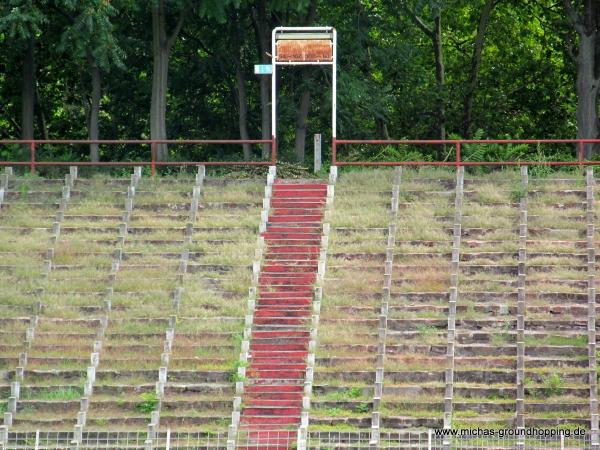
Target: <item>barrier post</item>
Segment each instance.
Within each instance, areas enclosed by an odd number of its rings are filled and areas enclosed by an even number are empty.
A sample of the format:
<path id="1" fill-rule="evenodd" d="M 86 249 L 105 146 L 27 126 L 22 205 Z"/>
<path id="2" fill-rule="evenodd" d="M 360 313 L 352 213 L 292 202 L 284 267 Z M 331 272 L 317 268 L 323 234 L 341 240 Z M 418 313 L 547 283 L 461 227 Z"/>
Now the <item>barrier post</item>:
<path id="1" fill-rule="evenodd" d="M 152 140 L 151 145 L 151 175 L 154 177 L 156 173 L 156 142 Z"/>
<path id="2" fill-rule="evenodd" d="M 456 166 L 461 166 L 461 142 L 459 141 L 457 141 L 455 145 L 456 147 Z"/>
<path id="3" fill-rule="evenodd" d="M 36 146 L 35 141 L 31 141 L 30 146 L 31 160 L 30 167 L 30 171 L 32 175 L 35 174 L 36 169 L 35 171 L 36 163 L 35 165 L 36 159 Z"/>
<path id="4" fill-rule="evenodd" d="M 337 142 L 336 137 L 332 137 L 332 164 L 333 166 L 337 165 Z"/>
<path id="5" fill-rule="evenodd" d="M 274 134 L 273 136 L 272 134 L 271 141 L 271 148 L 272 158 L 271 160 L 273 165 L 276 165 L 277 161 L 277 139 Z"/>

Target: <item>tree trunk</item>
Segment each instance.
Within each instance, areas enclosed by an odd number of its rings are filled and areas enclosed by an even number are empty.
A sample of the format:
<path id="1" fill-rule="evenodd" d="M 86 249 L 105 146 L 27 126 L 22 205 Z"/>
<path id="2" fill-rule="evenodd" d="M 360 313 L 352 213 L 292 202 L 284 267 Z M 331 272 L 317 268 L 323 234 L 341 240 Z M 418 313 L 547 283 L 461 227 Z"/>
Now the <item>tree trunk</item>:
<path id="1" fill-rule="evenodd" d="M 245 83 L 245 76 L 241 68 L 241 65 L 237 64 L 236 67 L 236 76 L 238 96 L 238 118 L 240 137 L 243 141 L 249 139 L 249 135 L 247 125 L 247 115 L 248 111 L 247 100 L 247 95 Z M 250 144 L 243 144 L 244 161 L 249 161 L 252 155 L 251 146 Z"/>
<path id="2" fill-rule="evenodd" d="M 169 57 L 166 45 L 166 27 L 164 11 L 164 1 L 160 0 L 152 7 L 153 49 L 153 71 L 150 122 L 152 140 L 164 140 L 167 138 L 166 129 L 166 100 L 168 76 L 168 61 Z M 168 156 L 168 150 L 165 144 L 160 144 L 155 147 L 157 161 L 166 160 Z"/>
<path id="3" fill-rule="evenodd" d="M 38 112 L 38 125 L 42 133 L 42 135 L 45 140 L 49 140 L 49 136 L 46 117 L 45 115 L 38 84 L 36 79 L 36 99 L 35 108 Z"/>
<path id="4" fill-rule="evenodd" d="M 271 30 L 267 18 L 266 5 L 264 0 L 258 0 L 255 8 L 252 9 L 252 17 L 258 44 L 259 56 L 262 64 L 271 64 L 271 58 L 266 54 L 271 52 L 270 43 L 270 36 Z M 271 78 L 264 75 L 260 77 L 261 120 L 262 139 L 271 139 Z M 262 149 L 262 158 L 266 159 L 270 157 L 271 149 L 269 144 L 263 144 Z"/>
<path id="5" fill-rule="evenodd" d="M 445 70 L 443 58 L 442 33 L 441 28 L 441 10 L 438 9 L 434 18 L 434 24 L 432 37 L 432 41 L 434 52 L 436 80 L 438 93 L 437 94 L 437 117 L 438 139 L 442 140 L 446 139 L 445 120 Z"/>
<path id="6" fill-rule="evenodd" d="M 482 51 L 485 41 L 485 37 L 490 16 L 497 0 L 486 0 L 481 13 L 471 62 L 471 66 L 465 94 L 463 106 L 462 135 L 465 139 L 469 139 L 471 135 L 472 116 L 473 104 L 478 81 L 478 77 L 481 60 Z"/>
<path id="7" fill-rule="evenodd" d="M 101 98 L 101 75 L 99 67 L 95 62 L 91 61 L 90 66 L 92 85 L 91 105 L 90 112 L 88 134 L 89 140 L 99 140 L 99 114 Z M 93 162 L 99 162 L 99 145 L 91 143 L 90 146 L 90 160 Z"/>
<path id="8" fill-rule="evenodd" d="M 578 100 L 576 112 L 579 139 L 595 139 L 599 137 L 598 116 L 598 110 L 599 88 L 600 80 L 595 71 L 595 59 L 596 33 L 580 33 L 579 38 L 579 50 L 577 60 L 578 69 L 577 74 L 577 92 Z M 590 144 L 585 146 L 585 155 L 589 160 L 594 152 L 593 150 L 598 147 Z"/>
<path id="9" fill-rule="evenodd" d="M 583 9 L 580 14 L 571 0 L 563 0 L 566 12 L 579 37 L 579 46 L 577 60 L 577 94 L 578 98 L 576 112 L 579 139 L 595 139 L 599 138 L 598 108 L 600 75 L 600 32 L 600 6 L 596 0 L 585 0 Z M 598 145 L 587 144 L 585 148 L 585 157 L 589 159 L 598 152 Z"/>
<path id="10" fill-rule="evenodd" d="M 295 150 L 296 158 L 299 163 L 304 163 L 305 157 L 305 148 L 306 136 L 307 120 L 310 103 L 310 91 L 306 90 L 302 93 L 300 100 L 296 123 L 295 144 Z"/>
<path id="11" fill-rule="evenodd" d="M 167 36 L 167 28 L 165 12 L 165 0 L 159 0 L 152 5 L 153 51 L 153 67 L 152 92 L 150 118 L 151 139 L 156 140 L 167 140 L 166 121 L 167 92 L 168 88 L 168 74 L 170 51 L 181 29 L 185 15 L 185 10 L 180 10 L 178 21 L 171 35 Z M 168 159 L 168 149 L 166 144 L 158 144 L 156 147 L 156 157 L 159 162 Z"/>
<path id="12" fill-rule="evenodd" d="M 27 40 L 23 62 L 22 98 L 21 138 L 29 140 L 34 138 L 34 115 L 35 93 L 35 75 L 36 71 L 35 62 L 35 41 L 32 37 Z"/>
<path id="13" fill-rule="evenodd" d="M 382 117 L 376 117 L 375 119 L 377 130 L 377 135 L 379 139 L 388 140 L 390 140 L 389 132 L 388 129 L 387 124 L 384 118 Z"/>
<path id="14" fill-rule="evenodd" d="M 243 35 L 243 31 L 240 26 L 237 10 L 232 10 L 230 16 L 232 43 L 234 55 L 234 62 L 236 73 L 236 85 L 238 108 L 238 122 L 240 138 L 243 140 L 249 139 L 247 123 L 248 110 L 246 84 L 246 80 L 242 64 L 242 56 L 241 52 Z M 245 161 L 249 161 L 252 156 L 252 146 L 249 144 L 243 144 L 243 155 Z"/>

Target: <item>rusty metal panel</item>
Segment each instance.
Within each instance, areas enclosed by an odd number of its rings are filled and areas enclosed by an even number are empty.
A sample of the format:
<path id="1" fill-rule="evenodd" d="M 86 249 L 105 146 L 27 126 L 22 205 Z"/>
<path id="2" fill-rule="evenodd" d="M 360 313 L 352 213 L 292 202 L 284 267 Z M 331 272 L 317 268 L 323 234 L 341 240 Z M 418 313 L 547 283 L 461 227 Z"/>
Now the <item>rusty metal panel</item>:
<path id="1" fill-rule="evenodd" d="M 308 39 L 291 40 L 278 40 L 276 44 L 277 48 L 277 61 L 286 62 L 329 62 L 333 60 L 333 45 L 331 40 L 325 39 Z"/>

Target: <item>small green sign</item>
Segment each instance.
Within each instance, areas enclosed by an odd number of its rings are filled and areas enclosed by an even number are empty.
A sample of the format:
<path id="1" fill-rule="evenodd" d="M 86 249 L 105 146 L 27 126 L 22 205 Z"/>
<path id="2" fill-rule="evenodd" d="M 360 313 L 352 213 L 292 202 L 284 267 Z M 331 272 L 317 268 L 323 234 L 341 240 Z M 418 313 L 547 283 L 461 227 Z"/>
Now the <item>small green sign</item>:
<path id="1" fill-rule="evenodd" d="M 270 64 L 258 64 L 254 65 L 254 73 L 258 75 L 268 75 L 272 74 L 272 65 Z"/>

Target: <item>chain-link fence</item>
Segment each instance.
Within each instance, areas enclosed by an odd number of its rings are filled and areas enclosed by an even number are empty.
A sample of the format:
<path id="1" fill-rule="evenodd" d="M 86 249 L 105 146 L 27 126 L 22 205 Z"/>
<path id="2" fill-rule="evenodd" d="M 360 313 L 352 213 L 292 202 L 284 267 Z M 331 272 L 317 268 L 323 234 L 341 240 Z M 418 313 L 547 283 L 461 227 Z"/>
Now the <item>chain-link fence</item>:
<path id="1" fill-rule="evenodd" d="M 579 436 L 543 436 L 519 438 L 514 436 L 506 437 L 459 436 L 445 437 L 437 435 L 434 429 L 427 432 L 380 432 L 379 442 L 372 441 L 371 431 L 357 432 L 311 432 L 307 434 L 306 448 L 312 450 L 365 449 L 432 450 L 547 450 L 555 449 L 568 450 L 582 449 L 599 450 L 598 446 L 593 446 L 589 435 Z M 174 432 L 168 431 L 156 433 L 151 440 L 146 432 L 120 432 L 116 431 L 104 432 L 84 432 L 79 443 L 74 442 L 75 435 L 70 432 L 49 432 L 41 431 L 8 433 L 4 442 L 0 442 L 0 450 L 141 450 L 229 450 L 233 447 L 227 441 L 227 433 L 207 432 Z M 297 431 L 239 431 L 235 445 L 236 449 L 276 450 L 299 449 Z"/>

